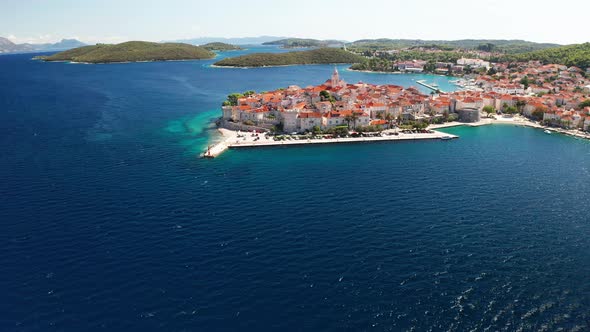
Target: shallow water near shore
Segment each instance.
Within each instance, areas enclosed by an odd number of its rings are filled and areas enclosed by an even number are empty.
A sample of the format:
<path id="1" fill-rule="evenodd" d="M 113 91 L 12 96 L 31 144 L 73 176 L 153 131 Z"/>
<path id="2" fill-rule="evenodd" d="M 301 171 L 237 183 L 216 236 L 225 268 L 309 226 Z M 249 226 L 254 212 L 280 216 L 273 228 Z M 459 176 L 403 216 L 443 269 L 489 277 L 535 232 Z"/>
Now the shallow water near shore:
<path id="1" fill-rule="evenodd" d="M 294 84 L 302 86 L 321 83 L 329 76 L 334 66 L 309 66 L 251 69 L 211 69 L 211 61 L 101 65 L 73 65 L 30 61 L 31 55 L 0 56 L 0 229 L 1 273 L 0 331 L 124 331 L 347 330 L 527 330 L 588 329 L 590 298 L 590 218 L 590 142 L 534 129 L 505 125 L 448 128 L 442 130 L 460 136 L 458 140 L 316 146 L 275 147 L 229 151 L 214 160 L 198 159 L 195 152 L 203 150 L 216 130 L 208 125 L 227 93 L 248 90 L 269 90 Z M 352 73 L 339 66 L 344 80 L 410 85 L 415 76 Z"/>

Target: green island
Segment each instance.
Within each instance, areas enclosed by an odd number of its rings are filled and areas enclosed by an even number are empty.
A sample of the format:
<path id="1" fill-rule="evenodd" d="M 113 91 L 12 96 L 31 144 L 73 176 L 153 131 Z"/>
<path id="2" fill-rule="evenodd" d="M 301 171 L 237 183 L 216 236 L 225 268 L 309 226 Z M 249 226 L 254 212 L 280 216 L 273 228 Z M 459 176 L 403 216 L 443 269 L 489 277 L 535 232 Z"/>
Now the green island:
<path id="1" fill-rule="evenodd" d="M 160 43 L 137 41 L 132 41 L 114 45 L 108 44 L 99 44 L 91 46 L 85 46 L 58 53 L 50 56 L 42 56 L 34 58 L 43 61 L 68 61 L 86 63 L 107 63 L 128 62 L 151 61 L 186 60 L 211 59 L 215 57 L 215 53 L 204 48 L 187 44 L 179 43 Z"/>
<path id="2" fill-rule="evenodd" d="M 212 51 L 226 51 L 240 50 L 244 49 L 240 47 L 239 46 L 220 42 L 219 42 L 212 42 L 199 46 L 207 50 Z"/>
<path id="3" fill-rule="evenodd" d="M 447 51 L 459 49 L 512 54 L 523 53 L 561 46 L 557 44 L 543 43 L 538 43 L 521 40 L 498 40 L 476 39 L 454 40 L 422 40 L 400 39 L 365 39 L 346 44 L 347 49 L 358 53 L 365 52 L 371 52 L 383 50 L 390 50 L 427 47 L 434 47 Z"/>
<path id="4" fill-rule="evenodd" d="M 349 52 L 338 48 L 321 48 L 307 51 L 298 51 L 283 53 L 257 53 L 224 59 L 214 64 L 215 66 L 238 67 L 264 67 L 273 66 L 296 65 L 319 64 L 354 63 L 364 62 L 364 57 Z"/>
<path id="5" fill-rule="evenodd" d="M 320 47 L 339 46 L 343 46 L 344 42 L 336 40 L 321 40 L 313 39 L 291 38 L 283 39 L 275 41 L 263 43 L 263 45 L 267 45 L 280 46 L 283 48 L 293 48 Z"/>

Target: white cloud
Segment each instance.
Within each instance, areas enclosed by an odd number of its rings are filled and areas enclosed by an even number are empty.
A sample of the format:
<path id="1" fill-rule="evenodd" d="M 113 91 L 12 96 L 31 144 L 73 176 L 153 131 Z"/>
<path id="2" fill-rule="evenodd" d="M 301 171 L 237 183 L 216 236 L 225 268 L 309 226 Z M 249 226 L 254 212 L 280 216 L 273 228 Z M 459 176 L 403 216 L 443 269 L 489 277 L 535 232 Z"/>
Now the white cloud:
<path id="1" fill-rule="evenodd" d="M 59 41 L 62 39 L 49 34 L 42 35 L 36 36 L 17 36 L 13 34 L 8 34 L 6 38 L 17 44 L 21 44 L 26 43 L 35 44 L 54 43 Z"/>

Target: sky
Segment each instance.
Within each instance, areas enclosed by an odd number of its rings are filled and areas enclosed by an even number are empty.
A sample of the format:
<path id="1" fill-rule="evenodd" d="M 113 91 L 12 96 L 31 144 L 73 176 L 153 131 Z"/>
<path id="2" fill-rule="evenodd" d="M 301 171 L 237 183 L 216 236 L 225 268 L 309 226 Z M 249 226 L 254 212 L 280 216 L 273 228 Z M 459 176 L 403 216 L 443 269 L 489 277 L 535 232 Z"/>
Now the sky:
<path id="1" fill-rule="evenodd" d="M 354 41 L 359 39 L 378 38 L 436 39 L 443 40 L 466 39 L 517 39 L 564 44 L 590 42 L 588 19 L 590 12 L 590 0 L 537 1 L 527 0 L 391 0 L 299 0 L 295 1 L 273 0 L 169 0 L 163 1 L 141 0 L 0 0 L 0 35 L 18 43 L 28 42 L 35 43 L 55 42 L 65 38 L 75 38 L 88 43 L 114 43 L 132 40 L 158 41 L 202 37 L 231 37 L 280 36 Z"/>

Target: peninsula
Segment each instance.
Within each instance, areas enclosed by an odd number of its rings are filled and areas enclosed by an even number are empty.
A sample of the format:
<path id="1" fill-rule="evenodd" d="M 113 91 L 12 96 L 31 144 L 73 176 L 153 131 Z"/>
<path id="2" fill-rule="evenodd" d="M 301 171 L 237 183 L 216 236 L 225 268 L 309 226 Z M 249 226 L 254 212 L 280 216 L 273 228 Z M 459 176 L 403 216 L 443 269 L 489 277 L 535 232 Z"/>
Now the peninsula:
<path id="1" fill-rule="evenodd" d="M 215 58 L 215 53 L 202 47 L 179 43 L 159 43 L 136 41 L 132 41 L 114 45 L 106 44 L 99 44 L 92 46 L 86 46 L 62 52 L 49 56 L 41 56 L 35 58 L 44 61 L 68 61 L 86 63 L 106 63 L 129 62 L 152 61 L 187 60 L 210 59 Z"/>
<path id="2" fill-rule="evenodd" d="M 394 85 L 376 85 L 364 83 L 349 84 L 342 80 L 336 68 L 331 78 L 320 85 L 305 87 L 291 86 L 271 92 L 257 93 L 253 91 L 230 94 L 222 107 L 222 116 L 217 123 L 225 140 L 206 150 L 203 157 L 215 157 L 228 148 L 302 144 L 366 142 L 390 140 L 451 139 L 456 137 L 435 130 L 439 128 L 461 125 L 475 126 L 500 123 L 544 129 L 546 133 L 557 132 L 582 138 L 590 139 L 590 81 L 586 80 L 586 72 L 579 68 L 554 64 L 543 65 L 538 62 L 530 62 L 517 65 L 502 63 L 490 64 L 490 74 L 481 75 L 468 86 L 468 90 L 446 93 L 433 91 L 430 95 L 423 94 L 414 87 L 406 88 Z M 474 58 L 463 61 L 478 63 Z"/>
<path id="3" fill-rule="evenodd" d="M 264 67 L 275 66 L 296 65 L 319 64 L 354 63 L 364 62 L 364 57 L 352 53 L 339 48 L 320 48 L 315 50 L 289 52 L 285 53 L 257 53 L 224 59 L 216 63 L 215 66 L 236 67 Z"/>

